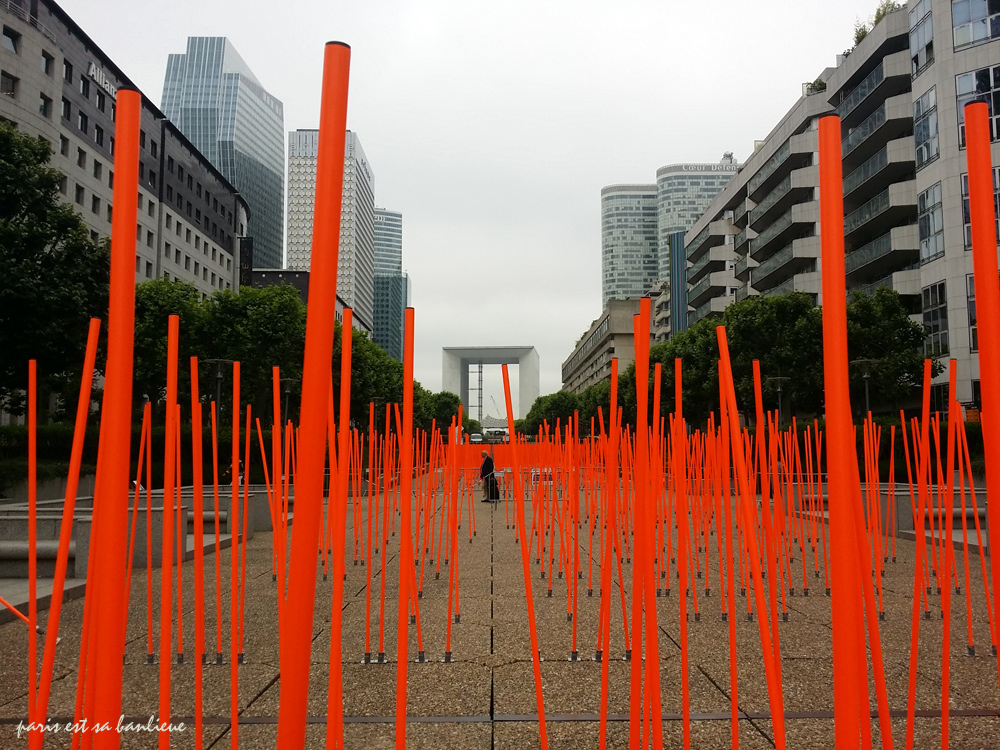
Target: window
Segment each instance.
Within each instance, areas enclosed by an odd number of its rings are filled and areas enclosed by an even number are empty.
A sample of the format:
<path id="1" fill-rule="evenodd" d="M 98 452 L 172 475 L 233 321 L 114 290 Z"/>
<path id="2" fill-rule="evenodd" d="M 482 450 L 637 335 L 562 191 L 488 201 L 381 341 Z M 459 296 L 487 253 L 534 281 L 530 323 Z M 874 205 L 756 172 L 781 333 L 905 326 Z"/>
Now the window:
<path id="1" fill-rule="evenodd" d="M 145 266 L 145 274 L 146 278 L 152 278 L 153 274 L 153 265 L 151 261 L 146 261 Z"/>
<path id="2" fill-rule="evenodd" d="M 971 227 L 969 203 L 968 174 L 964 172 L 961 176 L 961 186 L 964 230 L 965 246 L 965 250 L 971 250 L 972 243 L 971 234 Z M 1000 229 L 1000 167 L 993 167 L 994 192 L 995 208 L 997 216 L 997 228 Z"/>
<path id="3" fill-rule="evenodd" d="M 212 247 L 211 257 L 213 262 L 216 262 L 217 258 L 217 253 L 216 248 Z"/>
<path id="4" fill-rule="evenodd" d="M 186 228 L 185 233 L 185 239 L 186 243 L 190 244 L 191 242 L 191 230 Z"/>
<path id="5" fill-rule="evenodd" d="M 39 114 L 47 118 L 51 118 L 53 101 L 48 97 L 43 94 L 40 94 L 39 101 Z"/>
<path id="6" fill-rule="evenodd" d="M 1000 105 L 1000 87 L 1000 65 L 991 68 L 987 67 L 956 76 L 956 86 L 958 109 L 960 146 L 965 148 L 965 134 L 964 111 L 965 105 L 972 102 L 985 102 L 988 107 L 991 137 L 991 141 L 997 141 L 1000 136 Z"/>
<path id="7" fill-rule="evenodd" d="M 158 148 L 156 140 L 151 140 L 151 144 L 150 151 L 152 157 L 157 158 L 158 156 Z"/>
<path id="8" fill-rule="evenodd" d="M 191 258 L 185 254 L 184 259 L 184 269 L 188 271 L 190 271 L 191 265 Z"/>
<path id="9" fill-rule="evenodd" d="M 41 61 L 41 68 L 44 74 L 51 76 L 53 74 L 55 58 L 47 52 L 43 51 Z"/>
<path id="10" fill-rule="evenodd" d="M 187 187 L 189 190 L 192 189 L 193 184 L 193 180 L 191 175 L 189 174 L 187 178 Z"/>
<path id="11" fill-rule="evenodd" d="M 85 75 L 81 74 L 79 84 L 79 90 L 81 95 L 85 98 L 89 99 L 90 89 L 90 85 L 89 81 Z"/>
<path id="12" fill-rule="evenodd" d="M 103 175 L 103 164 L 99 160 L 95 159 L 93 161 L 93 174 L 96 179 L 102 179 Z"/>
<path id="13" fill-rule="evenodd" d="M 140 192 L 138 193 L 137 194 L 137 207 L 140 211 L 143 207 L 144 199 L 142 193 Z"/>
<path id="14" fill-rule="evenodd" d="M 108 175 L 108 187 L 113 189 L 114 185 L 114 172 L 111 170 L 109 170 Z"/>
<path id="15" fill-rule="evenodd" d="M 922 310 L 925 335 L 924 351 L 925 357 L 934 357 L 947 355 L 949 351 L 946 282 L 942 281 L 923 288 L 922 293 Z"/>
<path id="16" fill-rule="evenodd" d="M 201 213 L 200 209 L 196 209 L 195 214 L 196 212 L 196 223 L 200 224 L 201 222 Z"/>
<path id="17" fill-rule="evenodd" d="M 139 167 L 139 177 L 140 181 L 145 179 L 145 166 L 140 160 Z"/>
<path id="18" fill-rule="evenodd" d="M 96 243 L 97 242 L 99 242 L 99 234 L 96 230 L 91 230 L 90 235 L 92 241 Z"/>
<path id="19" fill-rule="evenodd" d="M 142 226 L 139 224 L 137 224 L 136 240 L 141 242 L 142 236 Z"/>
<path id="20" fill-rule="evenodd" d="M 85 169 L 87 162 L 87 155 L 85 150 L 79 147 L 78 150 L 77 166 Z"/>
<path id="21" fill-rule="evenodd" d="M 172 175 L 174 172 L 174 162 L 173 158 L 168 156 L 167 161 L 167 166 L 168 170 Z"/>
<path id="22" fill-rule="evenodd" d="M 104 130 L 99 126 L 95 125 L 94 133 L 94 137 L 95 141 L 98 145 L 103 147 L 104 143 Z"/>
<path id="23" fill-rule="evenodd" d="M 201 198 L 202 196 L 202 187 L 200 183 L 198 183 L 196 187 L 196 192 L 198 197 Z"/>
<path id="24" fill-rule="evenodd" d="M 106 212 L 107 220 L 109 223 L 112 222 L 113 218 L 113 214 L 112 205 L 108 204 Z"/>
<path id="25" fill-rule="evenodd" d="M 172 217 L 170 213 L 168 212 L 165 216 L 165 225 L 166 229 L 171 229 L 172 227 Z"/>
<path id="26" fill-rule="evenodd" d="M 115 140 L 113 136 L 109 138 L 109 151 L 111 155 L 115 155 Z"/>
<path id="27" fill-rule="evenodd" d="M 170 243 L 164 243 L 164 256 L 169 259 L 172 254 L 172 247 Z"/>
<path id="28" fill-rule="evenodd" d="M 64 68 L 63 75 L 65 81 L 72 84 L 73 76 L 73 66 L 68 60 L 64 59 L 64 63 L 63 68 Z"/>
<path id="29" fill-rule="evenodd" d="M 931 0 L 920 0 L 908 14 L 909 22 L 909 44 L 911 59 L 911 75 L 915 77 L 934 61 L 933 42 L 933 29 L 931 11 Z"/>
<path id="30" fill-rule="evenodd" d="M 89 120 L 86 114 L 79 112 L 78 115 L 78 127 L 82 133 L 87 134 L 89 127 Z"/>
<path id="31" fill-rule="evenodd" d="M 175 263 L 179 265 L 181 262 L 181 252 L 179 249 L 175 250 L 175 255 L 174 259 Z"/>
<path id="32" fill-rule="evenodd" d="M 939 152 L 939 146 L 936 101 L 936 89 L 933 87 L 914 102 L 914 135 L 916 166 L 918 170 L 925 164 L 938 156 Z"/>
<path id="33" fill-rule="evenodd" d="M 61 117 L 67 120 L 71 119 L 71 106 L 70 101 L 63 97 L 61 105 Z"/>
<path id="34" fill-rule="evenodd" d="M 21 35 L 15 31 L 6 26 L 3 26 L 3 36 L 2 43 L 5 50 L 12 52 L 16 54 L 19 51 Z"/>
<path id="35" fill-rule="evenodd" d="M 77 184 L 75 188 L 75 202 L 82 206 L 84 203 L 85 193 L 84 186 Z"/>
<path id="36" fill-rule="evenodd" d="M 147 206 L 147 212 L 150 217 L 155 217 L 155 205 L 156 207 L 155 201 L 149 199 Z"/>
<path id="37" fill-rule="evenodd" d="M 152 248 L 154 245 L 154 235 L 152 231 L 147 230 L 146 235 L 146 246 Z"/>
<path id="38" fill-rule="evenodd" d="M 186 213 L 190 219 L 192 212 L 192 205 L 190 201 L 186 201 Z"/>
<path id="39" fill-rule="evenodd" d="M 195 238 L 195 248 L 197 249 L 201 249 L 201 241 L 200 236 L 196 235 Z"/>
<path id="40" fill-rule="evenodd" d="M 167 185 L 166 190 L 166 198 L 168 201 L 173 200 L 173 193 L 172 186 L 168 185 Z"/>
<path id="41" fill-rule="evenodd" d="M 952 18 L 954 46 L 956 50 L 975 45 L 1000 36 L 1000 2 L 996 0 L 952 0 Z"/>
<path id="42" fill-rule="evenodd" d="M 184 170 L 182 166 L 178 165 L 177 171 L 178 179 L 182 181 L 183 181 L 184 177 Z"/>
<path id="43" fill-rule="evenodd" d="M 194 274 L 197 275 L 200 273 L 200 266 L 199 262 L 195 261 L 194 264 Z"/>
<path id="44" fill-rule="evenodd" d="M 145 133 L 144 131 L 140 131 L 140 148 L 145 148 L 146 144 L 146 140 Z"/>
<path id="45" fill-rule="evenodd" d="M 67 178 L 64 174 L 60 179 L 59 188 L 61 194 L 66 195 L 68 188 L 68 182 Z"/>
<path id="46" fill-rule="evenodd" d="M 70 144 L 69 139 L 64 136 L 60 136 L 60 153 L 64 156 L 69 156 Z"/>
<path id="47" fill-rule="evenodd" d="M 149 174 L 149 183 L 152 188 L 156 190 L 157 177 L 156 172 L 150 169 Z"/>
<path id="48" fill-rule="evenodd" d="M 970 274 L 967 277 L 967 303 L 970 339 L 970 347 L 973 352 L 978 351 L 978 336 L 975 299 L 974 275 Z"/>
<path id="49" fill-rule="evenodd" d="M 93 194 L 92 199 L 92 213 L 99 214 L 100 212 L 101 201 L 99 197 Z"/>
<path id="50" fill-rule="evenodd" d="M 97 108 L 101 113 L 105 112 L 106 104 L 106 97 L 102 92 L 98 91 L 96 95 L 96 104 Z"/>
<path id="51" fill-rule="evenodd" d="M 18 90 L 19 79 L 4 71 L 0 71 L 0 94 L 9 97 L 16 98 Z"/>

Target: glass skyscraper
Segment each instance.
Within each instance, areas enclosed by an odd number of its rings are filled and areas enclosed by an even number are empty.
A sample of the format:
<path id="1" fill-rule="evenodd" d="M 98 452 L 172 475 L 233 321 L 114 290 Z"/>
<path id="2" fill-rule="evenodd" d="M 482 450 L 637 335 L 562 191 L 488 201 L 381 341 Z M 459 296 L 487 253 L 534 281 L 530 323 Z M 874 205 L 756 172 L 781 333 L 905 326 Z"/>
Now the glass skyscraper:
<path id="1" fill-rule="evenodd" d="M 225 37 L 188 37 L 186 54 L 169 54 L 160 108 L 179 129 L 239 191 L 251 208 L 247 235 L 254 237 L 254 267 L 277 268 L 282 266 L 284 159 L 283 104 L 266 91 L 230 42 Z M 191 195 L 192 201 L 201 196 Z"/>
<path id="2" fill-rule="evenodd" d="M 402 213 L 377 207 L 374 210 L 374 238 L 375 262 L 373 340 L 391 356 L 399 360 L 403 359 L 404 310 L 409 304 L 409 280 L 407 275 L 402 273 Z"/>

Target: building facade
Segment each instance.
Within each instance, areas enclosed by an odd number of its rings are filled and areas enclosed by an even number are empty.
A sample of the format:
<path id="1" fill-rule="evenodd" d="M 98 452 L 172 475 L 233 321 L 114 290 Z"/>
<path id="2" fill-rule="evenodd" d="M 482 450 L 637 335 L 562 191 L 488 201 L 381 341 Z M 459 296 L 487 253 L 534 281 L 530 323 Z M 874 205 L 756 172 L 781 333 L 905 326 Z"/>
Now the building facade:
<path id="1" fill-rule="evenodd" d="M 658 258 L 657 185 L 612 185 L 601 189 L 602 303 L 605 308 L 611 300 L 644 295 L 657 278 Z"/>
<path id="2" fill-rule="evenodd" d="M 283 104 L 266 91 L 230 42 L 225 37 L 188 37 L 185 54 L 169 54 L 161 102 L 164 113 L 240 192 L 251 208 L 252 216 L 249 232 L 254 238 L 254 266 L 270 268 L 282 267 L 283 193 L 284 189 Z"/>
<path id="3" fill-rule="evenodd" d="M 45 139 L 53 150 L 51 166 L 63 172 L 60 196 L 80 213 L 95 241 L 110 237 L 113 200 L 115 126 L 114 115 L 117 89 L 136 86 L 56 2 L 9 2 L 0 5 L 3 33 L 0 67 L 4 96 L 0 96 L 0 116 L 23 132 Z M 220 290 L 239 288 L 239 248 L 248 231 L 249 208 L 226 177 L 143 95 L 141 117 L 138 210 L 136 233 L 136 283 L 158 277 L 192 283 L 204 297 Z"/>
<path id="4" fill-rule="evenodd" d="M 402 213 L 377 207 L 374 210 L 374 271 L 373 341 L 384 349 L 393 358 L 403 361 L 404 317 L 406 307 L 412 305 L 410 298 L 410 278 L 402 272 Z"/>
<path id="5" fill-rule="evenodd" d="M 375 228 L 374 174 L 356 133 L 347 130 L 344 163 L 344 175 L 338 265 L 337 292 L 368 331 L 372 329 L 374 309 Z M 312 225 L 315 194 L 318 130 L 297 130 L 289 134 L 289 173 L 288 268 L 294 270 L 309 270 L 312 247 Z"/>
<path id="6" fill-rule="evenodd" d="M 278 286 L 285 284 L 292 286 L 296 289 L 303 304 L 308 304 L 308 294 L 310 271 L 294 271 L 287 269 L 252 269 L 251 283 L 254 288 L 261 288 L 269 286 Z M 335 304 L 335 318 L 336 322 L 342 322 L 345 304 L 338 294 Z M 371 334 L 370 330 L 361 326 L 356 318 L 352 318 L 354 329 Z"/>
<path id="7" fill-rule="evenodd" d="M 970 101 L 986 101 L 991 111 L 993 165 L 1000 165 L 1000 63 L 1000 13 L 990 14 L 988 4 L 951 0 L 911 0 L 905 8 L 885 16 L 846 57 L 842 56 L 813 83 L 804 85 L 801 97 L 685 236 L 689 263 L 718 264 L 732 260 L 719 235 L 735 233 L 737 298 L 797 291 L 808 293 L 821 305 L 817 137 L 818 119 L 831 113 L 841 117 L 847 290 L 870 293 L 882 285 L 895 290 L 925 329 L 925 355 L 957 359 L 957 397 L 962 404 L 979 404 L 978 344 L 968 208 L 963 106 Z M 697 289 L 698 275 L 688 268 L 690 319 L 718 313 L 734 299 L 720 287 Z M 932 384 L 933 409 L 947 409 L 947 370 Z M 994 166 L 1000 216 L 1000 169 Z"/>
<path id="8" fill-rule="evenodd" d="M 578 341 L 572 353 L 562 364 L 562 389 L 579 394 L 591 386 L 611 378 L 611 360 L 617 357 L 620 374 L 635 360 L 635 344 L 633 316 L 639 314 L 641 298 L 637 296 L 627 299 L 610 301 L 602 313 Z M 653 336 L 651 332 L 649 343 L 653 343 Z"/>

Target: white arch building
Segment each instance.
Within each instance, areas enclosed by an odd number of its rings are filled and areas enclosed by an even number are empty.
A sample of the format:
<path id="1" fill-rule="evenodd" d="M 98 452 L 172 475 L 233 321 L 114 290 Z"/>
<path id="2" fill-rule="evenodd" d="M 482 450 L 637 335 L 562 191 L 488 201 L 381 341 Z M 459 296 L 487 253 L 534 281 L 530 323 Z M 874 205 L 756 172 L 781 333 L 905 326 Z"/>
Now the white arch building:
<path id="1" fill-rule="evenodd" d="M 534 347 L 501 347 L 443 347 L 442 389 L 459 395 L 464 406 L 471 412 L 472 405 L 469 401 L 470 384 L 469 373 L 470 366 L 489 365 L 518 364 L 519 389 L 518 412 L 521 419 L 525 416 L 540 394 L 540 371 L 538 354 Z M 479 406 L 481 411 L 481 392 L 480 390 Z"/>

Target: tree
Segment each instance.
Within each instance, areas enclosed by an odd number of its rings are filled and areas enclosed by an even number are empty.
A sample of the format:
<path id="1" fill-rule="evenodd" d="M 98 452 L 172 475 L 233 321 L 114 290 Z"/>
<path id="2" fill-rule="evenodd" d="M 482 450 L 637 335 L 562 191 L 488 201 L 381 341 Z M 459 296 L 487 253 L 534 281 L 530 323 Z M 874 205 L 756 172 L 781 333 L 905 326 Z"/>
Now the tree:
<path id="1" fill-rule="evenodd" d="M 557 392 L 537 398 L 524 419 L 524 426 L 527 434 L 534 435 L 545 421 L 553 431 L 558 419 L 565 425 L 570 417 L 580 408 L 579 399 L 577 395 L 568 391 L 557 391 Z"/>
<path id="2" fill-rule="evenodd" d="M 924 357 L 922 349 L 924 334 L 922 326 L 911 319 L 897 292 L 880 286 L 872 296 L 859 291 L 852 294 L 847 304 L 848 354 L 850 360 L 871 359 L 869 387 L 873 409 L 890 407 L 893 412 L 900 403 L 912 398 L 922 383 Z M 864 408 L 864 365 L 853 366 L 850 374 L 852 402 L 860 412 Z M 945 367 L 936 358 L 932 367 L 932 375 L 940 374 Z"/>
<path id="3" fill-rule="evenodd" d="M 26 387 L 28 359 L 36 359 L 41 388 L 44 392 L 65 376 L 68 383 L 78 381 L 85 350 L 89 319 L 107 316 L 110 261 L 109 243 L 92 241 L 84 222 L 71 205 L 59 201 L 59 187 L 64 175 L 47 165 L 52 154 L 46 141 L 22 134 L 6 123 L 0 123 L 0 310 L 0 402 L 11 406 L 10 395 Z"/>

